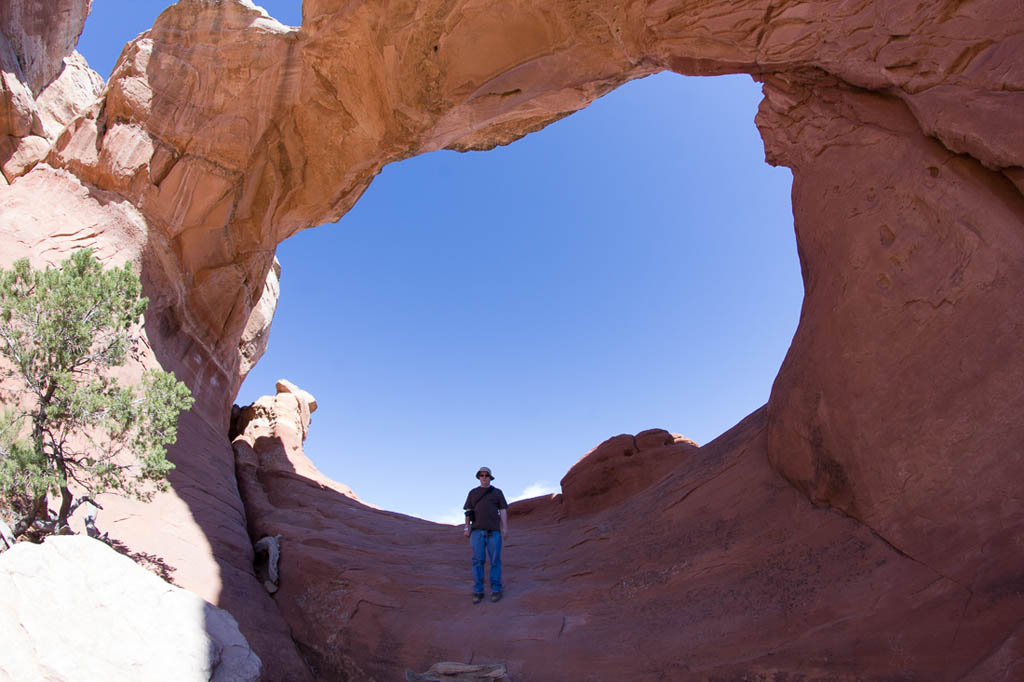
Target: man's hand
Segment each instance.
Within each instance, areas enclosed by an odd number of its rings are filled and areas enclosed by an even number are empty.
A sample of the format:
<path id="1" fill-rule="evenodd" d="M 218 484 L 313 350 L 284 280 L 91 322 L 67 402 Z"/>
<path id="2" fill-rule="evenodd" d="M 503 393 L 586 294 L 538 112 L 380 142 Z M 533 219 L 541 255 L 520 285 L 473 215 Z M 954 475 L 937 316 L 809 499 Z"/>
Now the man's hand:
<path id="1" fill-rule="evenodd" d="M 470 532 L 468 528 L 464 528 L 464 536 L 468 538 L 470 536 Z"/>

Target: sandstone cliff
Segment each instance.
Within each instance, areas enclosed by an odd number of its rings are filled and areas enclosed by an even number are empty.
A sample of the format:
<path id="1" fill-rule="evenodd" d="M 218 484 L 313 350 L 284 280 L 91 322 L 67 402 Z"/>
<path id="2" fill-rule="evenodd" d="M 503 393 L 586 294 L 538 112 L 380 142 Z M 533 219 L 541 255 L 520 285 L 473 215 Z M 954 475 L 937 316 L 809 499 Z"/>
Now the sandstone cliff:
<path id="1" fill-rule="evenodd" d="M 331 521 L 286 513 L 322 568 L 289 600 L 285 563 L 276 604 L 253 575 L 251 541 L 227 435 L 232 400 L 265 322 L 272 307 L 274 247 L 296 231 L 341 217 L 386 163 L 438 148 L 483 149 L 510 142 L 574 111 L 623 82 L 662 70 L 701 75 L 746 72 L 765 83 L 758 120 L 768 161 L 794 170 L 793 209 L 806 293 L 800 325 L 766 407 L 659 479 L 602 509 L 570 513 L 572 497 L 535 505 L 520 537 L 532 571 L 512 629 L 510 654 L 533 679 L 564 679 L 583 660 L 613 679 L 748 677 L 862 679 L 1011 679 L 1020 672 L 1024 516 L 1018 486 L 1024 478 L 1024 366 L 1018 321 L 1024 312 L 1024 131 L 1018 122 L 1024 99 L 1024 10 L 1016 0 L 981 2 L 760 1 L 343 3 L 305 0 L 301 29 L 284 27 L 244 0 L 180 0 L 128 47 L 98 99 L 95 79 L 71 52 L 89 2 L 63 0 L 59 21 L 40 21 L 27 2 L 13 1 L 0 14 L 2 83 L 0 221 L 4 263 L 22 254 L 50 263 L 75 246 L 92 244 L 107 260 L 138 262 L 150 302 L 144 363 L 159 363 L 188 383 L 198 398 L 174 450 L 174 491 L 149 507 L 120 506 L 110 530 L 129 544 L 178 566 L 175 580 L 232 611 L 266 663 L 270 680 L 308 677 L 299 653 L 281 647 L 290 629 L 318 670 L 382 678 L 420 642 L 435 659 L 468 657 L 498 645 L 486 638 L 470 651 L 442 621 L 416 635 L 408 618 L 426 618 L 452 587 L 440 576 L 461 550 L 444 529 L 367 508 L 342 492 L 294 474 L 276 483 L 314 488 Z M 381 544 L 379 530 L 407 533 L 435 555 L 439 568 L 409 575 L 410 549 Z M 316 640 L 320 599 L 346 612 L 346 642 Z M 625 675 L 631 634 L 642 626 L 657 633 Z M 358 570 L 368 556 L 379 556 L 392 579 Z M 557 566 L 524 548 L 532 544 L 568 558 Z M 545 672 L 539 666 L 557 653 L 565 669 Z M 92 95 L 46 98 L 63 77 L 60 91 Z"/>

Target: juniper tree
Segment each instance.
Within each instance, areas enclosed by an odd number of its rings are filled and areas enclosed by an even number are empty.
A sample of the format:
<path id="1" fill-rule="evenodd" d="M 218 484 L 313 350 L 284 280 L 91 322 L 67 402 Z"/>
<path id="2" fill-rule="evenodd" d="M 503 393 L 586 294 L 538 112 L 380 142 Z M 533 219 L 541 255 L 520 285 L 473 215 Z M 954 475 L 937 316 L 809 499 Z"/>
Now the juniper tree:
<path id="1" fill-rule="evenodd" d="M 144 500 L 167 487 L 167 474 L 174 466 L 166 459 L 166 446 L 176 441 L 178 416 L 194 402 L 187 387 L 167 371 L 147 370 L 137 385 L 122 385 L 109 370 L 124 364 L 139 338 L 137 323 L 149 304 L 131 267 L 105 269 L 89 250 L 80 250 L 55 268 L 35 270 L 25 258 L 0 271 L 0 393 L 5 407 L 0 415 L 0 510 L 12 520 L 15 537 L 30 530 L 42 535 L 63 530 L 71 513 L 82 502 L 106 491 Z M 60 502 L 56 512 L 49 508 L 50 497 Z"/>

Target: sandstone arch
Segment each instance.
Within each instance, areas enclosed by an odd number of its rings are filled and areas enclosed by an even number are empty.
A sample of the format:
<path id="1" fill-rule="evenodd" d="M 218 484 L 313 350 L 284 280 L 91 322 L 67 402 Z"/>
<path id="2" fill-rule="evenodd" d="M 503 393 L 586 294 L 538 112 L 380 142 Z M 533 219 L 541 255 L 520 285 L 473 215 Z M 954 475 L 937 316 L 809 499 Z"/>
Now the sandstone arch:
<path id="1" fill-rule="evenodd" d="M 249 614 L 249 636 L 267 648 L 284 628 L 259 630 L 257 614 L 273 617 L 273 605 L 242 606 L 243 595 L 260 589 L 248 572 L 244 512 L 235 494 L 232 455 L 223 439 L 242 364 L 239 349 L 272 269 L 275 244 L 298 230 L 341 217 L 387 162 L 439 148 L 484 149 L 511 141 L 574 111 L 627 80 L 666 69 L 692 75 L 746 72 L 763 81 L 765 98 L 757 118 L 768 160 L 794 170 L 794 213 L 806 292 L 801 324 L 765 409 L 710 451 L 758 466 L 726 445 L 744 442 L 772 463 L 759 480 L 779 475 L 809 500 L 849 516 L 870 555 L 883 546 L 934 578 L 949 599 L 957 599 L 972 640 L 949 644 L 956 675 L 965 675 L 1008 638 L 1020 610 L 1021 508 L 1024 361 L 1019 346 L 1024 256 L 1024 135 L 1021 128 L 1024 14 L 1016 2 L 704 2 L 341 3 L 305 0 L 301 30 L 281 26 L 244 1 L 183 0 L 160 16 L 152 30 L 128 46 L 102 98 L 82 111 L 58 136 L 34 126 L 26 75 L 8 66 L 5 181 L 0 229 L 35 254 L 69 247 L 46 223 L 59 211 L 108 257 L 140 259 L 154 304 L 146 323 L 153 357 L 187 381 L 200 397 L 178 449 L 177 496 L 160 504 L 198 541 L 143 536 L 126 523 L 125 537 L 188 554 L 194 542 L 210 542 L 209 558 L 195 563 L 183 580 L 214 597 L 227 585 L 224 601 Z M 929 675 L 927 643 L 902 644 L 919 675 Z M 914 613 L 909 602 L 893 613 Z"/>

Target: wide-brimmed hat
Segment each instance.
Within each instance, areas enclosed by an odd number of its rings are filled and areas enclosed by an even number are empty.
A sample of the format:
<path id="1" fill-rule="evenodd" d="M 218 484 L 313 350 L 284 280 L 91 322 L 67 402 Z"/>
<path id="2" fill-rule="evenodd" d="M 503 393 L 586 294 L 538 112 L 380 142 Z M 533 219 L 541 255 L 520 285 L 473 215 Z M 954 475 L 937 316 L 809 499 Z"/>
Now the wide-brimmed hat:
<path id="1" fill-rule="evenodd" d="M 482 473 L 486 473 L 494 481 L 494 477 L 491 471 L 488 467 L 480 467 L 476 473 L 476 477 L 479 478 Z"/>

